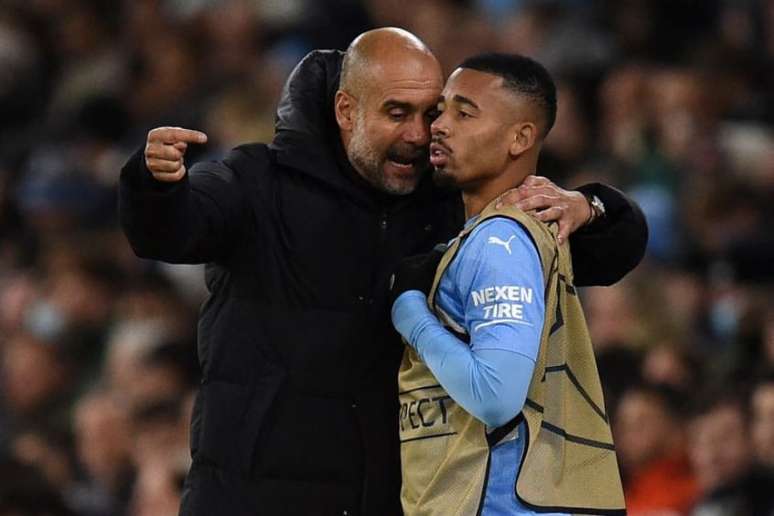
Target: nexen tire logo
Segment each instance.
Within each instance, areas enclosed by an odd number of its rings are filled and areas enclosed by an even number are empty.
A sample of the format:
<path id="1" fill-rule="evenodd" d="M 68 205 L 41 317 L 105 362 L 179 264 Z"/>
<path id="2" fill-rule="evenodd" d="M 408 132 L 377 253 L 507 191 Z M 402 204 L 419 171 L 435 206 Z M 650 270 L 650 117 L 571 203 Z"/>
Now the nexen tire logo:
<path id="1" fill-rule="evenodd" d="M 503 285 L 484 288 L 472 292 L 471 297 L 474 307 L 481 307 L 483 318 L 488 321 L 476 325 L 473 329 L 475 331 L 483 327 L 499 323 L 514 323 L 532 326 L 531 322 L 525 320 L 524 311 L 524 305 L 533 303 L 534 292 L 532 288 L 513 285 Z"/>

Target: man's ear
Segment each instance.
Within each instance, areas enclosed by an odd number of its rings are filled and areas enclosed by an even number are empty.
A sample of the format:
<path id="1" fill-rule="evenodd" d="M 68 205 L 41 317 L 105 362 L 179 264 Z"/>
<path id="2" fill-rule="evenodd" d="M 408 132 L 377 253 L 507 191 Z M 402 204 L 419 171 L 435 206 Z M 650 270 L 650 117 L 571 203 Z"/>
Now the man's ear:
<path id="1" fill-rule="evenodd" d="M 538 136 L 538 130 L 535 124 L 531 122 L 521 122 L 514 125 L 513 130 L 513 137 L 509 149 L 510 155 L 515 158 L 532 148 L 536 143 Z"/>
<path id="2" fill-rule="evenodd" d="M 342 90 L 337 90 L 335 97 L 335 115 L 337 123 L 341 130 L 348 131 L 352 131 L 354 125 L 355 107 L 355 99 L 346 92 Z"/>

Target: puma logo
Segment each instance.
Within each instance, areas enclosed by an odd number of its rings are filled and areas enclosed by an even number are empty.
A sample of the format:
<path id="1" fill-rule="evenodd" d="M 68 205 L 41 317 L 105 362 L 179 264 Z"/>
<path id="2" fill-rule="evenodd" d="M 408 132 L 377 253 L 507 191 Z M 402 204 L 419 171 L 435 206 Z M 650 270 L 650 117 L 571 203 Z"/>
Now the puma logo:
<path id="1" fill-rule="evenodd" d="M 503 246 L 507 251 L 510 256 L 511 250 L 510 245 L 511 241 L 516 237 L 513 235 L 506 241 L 504 241 L 495 236 L 489 237 L 488 242 L 489 243 Z"/>

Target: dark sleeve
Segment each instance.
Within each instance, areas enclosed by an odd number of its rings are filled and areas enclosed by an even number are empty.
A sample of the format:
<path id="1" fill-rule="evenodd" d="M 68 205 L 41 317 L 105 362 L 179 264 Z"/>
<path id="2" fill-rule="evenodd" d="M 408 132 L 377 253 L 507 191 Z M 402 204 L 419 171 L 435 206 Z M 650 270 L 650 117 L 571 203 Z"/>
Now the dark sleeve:
<path id="1" fill-rule="evenodd" d="M 119 186 L 119 219 L 124 232 L 137 256 L 174 263 L 200 263 L 217 261 L 230 251 L 247 219 L 244 215 L 245 205 L 244 196 L 233 171 L 223 163 L 217 162 L 199 163 L 190 168 L 183 179 L 174 183 L 157 182 L 146 167 L 143 149 L 132 155 L 122 169 Z"/>
<path id="2" fill-rule="evenodd" d="M 595 195 L 605 204 L 606 215 L 572 234 L 570 238 L 575 284 L 579 286 L 607 286 L 617 282 L 633 269 L 643 259 L 648 237 L 648 230 L 644 215 L 637 204 L 622 192 L 610 186 L 598 183 L 590 183 L 576 189 L 586 195 Z"/>

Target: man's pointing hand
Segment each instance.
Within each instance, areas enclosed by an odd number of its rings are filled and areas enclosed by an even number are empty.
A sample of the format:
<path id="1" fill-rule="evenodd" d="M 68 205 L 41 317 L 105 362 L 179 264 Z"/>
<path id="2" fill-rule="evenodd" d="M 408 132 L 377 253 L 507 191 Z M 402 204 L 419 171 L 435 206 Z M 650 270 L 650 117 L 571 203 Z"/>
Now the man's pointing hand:
<path id="1" fill-rule="evenodd" d="M 186 172 L 183 158 L 189 143 L 202 144 L 207 143 L 207 136 L 204 132 L 177 127 L 160 127 L 151 130 L 148 134 L 145 150 L 145 162 L 148 169 L 156 180 L 164 182 L 176 182 L 183 178 Z"/>

